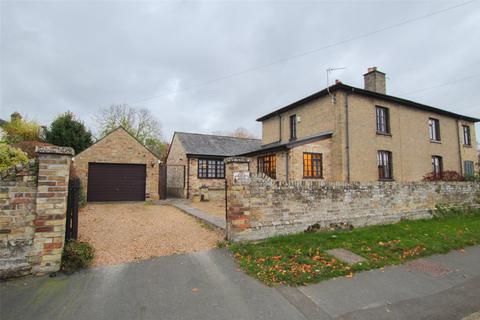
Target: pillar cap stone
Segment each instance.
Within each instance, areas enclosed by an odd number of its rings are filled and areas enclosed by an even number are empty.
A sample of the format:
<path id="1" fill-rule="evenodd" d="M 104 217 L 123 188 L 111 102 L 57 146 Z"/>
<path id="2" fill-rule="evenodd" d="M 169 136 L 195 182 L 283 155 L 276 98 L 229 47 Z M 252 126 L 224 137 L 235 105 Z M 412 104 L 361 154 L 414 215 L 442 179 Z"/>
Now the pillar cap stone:
<path id="1" fill-rule="evenodd" d="M 228 157 L 224 159 L 224 162 L 228 164 L 229 163 L 247 163 L 251 161 L 246 157 L 234 156 L 236 157 Z"/>
<path id="2" fill-rule="evenodd" d="M 75 153 L 73 148 L 69 147 L 49 146 L 45 146 L 39 147 L 41 146 L 36 146 L 35 151 L 36 153 L 41 154 L 52 154 L 65 155 L 69 155 L 73 156 Z"/>

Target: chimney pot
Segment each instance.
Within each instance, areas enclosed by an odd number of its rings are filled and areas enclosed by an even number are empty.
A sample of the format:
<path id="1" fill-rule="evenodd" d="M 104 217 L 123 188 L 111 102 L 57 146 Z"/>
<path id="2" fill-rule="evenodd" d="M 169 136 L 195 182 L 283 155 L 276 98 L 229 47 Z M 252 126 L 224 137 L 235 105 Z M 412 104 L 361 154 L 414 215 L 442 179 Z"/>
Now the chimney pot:
<path id="1" fill-rule="evenodd" d="M 364 89 L 369 91 L 378 92 L 376 93 L 386 94 L 386 77 L 385 73 L 381 72 L 382 71 L 377 70 L 377 67 L 370 67 L 369 69 L 368 67 L 368 71 L 364 76 Z"/>
<path id="2" fill-rule="evenodd" d="M 342 82 L 340 80 L 336 79 L 335 82 L 335 84 L 341 84 Z"/>
<path id="3" fill-rule="evenodd" d="M 16 112 L 15 112 L 11 114 L 10 119 L 11 117 L 11 122 L 19 120 L 22 120 L 22 117 L 20 113 Z"/>

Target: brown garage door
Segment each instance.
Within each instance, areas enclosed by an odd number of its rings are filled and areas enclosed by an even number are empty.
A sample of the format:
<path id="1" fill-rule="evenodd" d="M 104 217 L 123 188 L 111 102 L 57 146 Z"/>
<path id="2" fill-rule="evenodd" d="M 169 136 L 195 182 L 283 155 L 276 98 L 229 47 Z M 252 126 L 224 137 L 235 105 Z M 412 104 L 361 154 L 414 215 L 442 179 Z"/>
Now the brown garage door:
<path id="1" fill-rule="evenodd" d="M 95 163 L 89 163 L 87 196 L 87 200 L 92 202 L 97 201 L 145 201 L 146 172 L 146 165 L 140 164 L 117 164 Z"/>

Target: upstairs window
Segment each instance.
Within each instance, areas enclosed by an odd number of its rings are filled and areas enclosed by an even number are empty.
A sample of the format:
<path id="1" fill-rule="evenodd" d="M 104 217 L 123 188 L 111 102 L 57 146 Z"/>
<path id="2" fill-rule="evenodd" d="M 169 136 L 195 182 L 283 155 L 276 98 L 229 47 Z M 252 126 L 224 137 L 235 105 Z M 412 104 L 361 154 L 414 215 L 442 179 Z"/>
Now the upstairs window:
<path id="1" fill-rule="evenodd" d="M 470 130 L 470 126 L 466 125 L 464 125 L 462 126 L 463 130 L 463 133 L 464 145 L 471 146 L 471 139 Z"/>
<path id="2" fill-rule="evenodd" d="M 389 180 L 393 179 L 392 155 L 393 154 L 389 151 L 379 150 L 377 154 L 377 158 L 379 177 L 380 180 Z"/>
<path id="3" fill-rule="evenodd" d="M 429 121 L 429 134 L 430 140 L 435 141 L 441 141 L 440 134 L 440 124 L 438 119 L 430 118 Z"/>
<path id="4" fill-rule="evenodd" d="M 290 140 L 296 140 L 297 136 L 297 129 L 296 127 L 297 123 L 297 119 L 296 115 L 291 115 L 289 119 L 290 119 Z"/>
<path id="5" fill-rule="evenodd" d="M 214 179 L 221 179 L 225 178 L 225 166 L 223 160 L 207 159 L 198 159 L 198 178 L 202 178 L 205 179 L 209 178 Z"/>
<path id="6" fill-rule="evenodd" d="M 377 133 L 388 134 L 390 133 L 390 128 L 389 109 L 382 107 L 378 107 L 377 105 L 376 110 L 376 129 Z"/>
<path id="7" fill-rule="evenodd" d="M 432 156 L 432 171 L 436 176 L 441 177 L 443 173 L 443 160 L 441 156 Z"/>
<path id="8" fill-rule="evenodd" d="M 306 178 L 323 178 L 322 158 L 322 154 L 318 153 L 304 153 L 303 156 L 303 177 Z"/>
<path id="9" fill-rule="evenodd" d="M 259 157 L 257 159 L 257 169 L 258 173 L 263 173 L 273 179 L 276 179 L 276 156 L 277 155 L 273 154 L 272 155 L 268 155 Z"/>
<path id="10" fill-rule="evenodd" d="M 474 162 L 472 161 L 464 161 L 464 168 L 465 176 L 473 176 L 475 174 L 474 169 Z"/>

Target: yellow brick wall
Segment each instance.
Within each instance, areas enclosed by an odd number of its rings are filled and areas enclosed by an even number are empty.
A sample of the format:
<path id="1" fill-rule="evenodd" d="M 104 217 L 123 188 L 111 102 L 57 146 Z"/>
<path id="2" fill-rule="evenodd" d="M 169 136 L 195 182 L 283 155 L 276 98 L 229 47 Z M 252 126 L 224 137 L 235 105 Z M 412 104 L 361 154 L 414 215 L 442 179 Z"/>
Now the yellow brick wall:
<path id="1" fill-rule="evenodd" d="M 460 164 L 459 150 L 462 154 L 462 160 L 475 160 L 476 155 L 474 147 L 459 146 L 459 137 L 462 121 L 457 125 L 457 120 L 453 118 L 380 100 L 350 94 L 349 103 L 349 113 L 350 167 L 351 181 L 373 181 L 378 180 L 377 158 L 377 150 L 387 150 L 392 152 L 393 162 L 393 175 L 395 180 L 402 181 L 417 181 L 432 170 L 431 159 L 432 155 L 442 156 L 444 170 L 462 171 Z M 376 118 L 375 109 L 376 105 L 388 108 L 390 113 L 390 119 L 391 135 L 381 135 L 376 133 Z M 440 123 L 441 143 L 431 142 L 429 138 L 428 123 L 430 117 L 438 119 Z M 471 129 L 472 141 L 476 141 L 474 124 L 470 123 Z"/>
<path id="2" fill-rule="evenodd" d="M 187 188 L 186 190 L 187 182 L 186 169 L 188 161 L 184 148 L 179 140 L 177 135 L 174 135 L 173 139 L 171 143 L 166 162 L 167 166 L 167 196 L 173 196 L 185 198 L 187 197 Z M 183 166 L 183 171 L 181 166 Z"/>
<path id="3" fill-rule="evenodd" d="M 350 168 L 350 181 L 378 181 L 377 150 L 387 150 L 392 152 L 394 178 L 398 181 L 418 181 L 431 170 L 431 155 L 443 156 L 444 170 L 463 171 L 463 161 L 468 160 L 476 162 L 475 128 L 473 123 L 469 123 L 446 116 L 394 103 L 353 94 L 348 94 L 348 119 L 349 157 L 347 157 L 346 130 L 346 92 L 336 92 L 334 101 L 329 95 L 307 103 L 282 114 L 282 143 L 289 142 L 289 116 L 295 114 L 302 120 L 297 123 L 297 140 L 325 131 L 334 131 L 333 135 L 327 144 L 321 146 L 322 152 L 328 153 L 328 157 L 324 156 L 324 166 L 327 171 L 324 179 L 334 181 L 346 181 L 348 177 L 348 168 Z M 389 108 L 391 135 L 380 135 L 376 133 L 376 116 L 375 109 L 376 105 Z M 279 141 L 279 117 L 275 116 L 263 122 L 263 144 Z M 298 155 L 304 152 L 315 152 L 313 144 L 294 148 L 289 152 L 294 168 L 289 179 L 300 179 Z M 430 142 L 428 128 L 429 116 L 440 120 L 441 143 Z M 463 146 L 462 123 L 471 126 L 472 147 Z M 277 177 L 280 171 L 283 164 L 281 157 L 277 157 Z"/>
<path id="4" fill-rule="evenodd" d="M 180 141 L 179 140 L 177 135 L 174 135 L 174 137 L 171 143 L 166 163 L 170 165 L 187 165 L 187 157 L 185 153 L 185 151 Z"/>
<path id="5" fill-rule="evenodd" d="M 332 173 L 332 162 L 331 155 L 332 139 L 323 140 L 299 146 L 294 148 L 289 151 L 289 180 L 311 180 L 309 179 L 303 179 L 303 156 L 304 152 L 318 153 L 322 154 L 322 162 L 323 179 L 329 181 L 333 180 Z"/>
<path id="6" fill-rule="evenodd" d="M 159 171 L 158 158 L 142 145 L 123 129 L 119 128 L 103 138 L 89 148 L 74 157 L 74 166 L 77 174 L 81 180 L 86 193 L 88 190 L 88 162 L 107 163 L 146 164 L 146 198 L 155 199 L 159 199 L 158 190 L 158 185 Z"/>
<path id="7" fill-rule="evenodd" d="M 335 130 L 336 124 L 336 120 L 335 105 L 330 97 L 328 96 L 307 103 L 292 110 L 282 113 L 281 118 L 282 143 L 289 142 L 290 136 L 290 128 L 289 117 L 294 114 L 301 120 L 297 124 L 297 139 L 313 135 L 323 131 Z M 275 116 L 262 122 L 262 144 L 266 144 L 276 142 L 279 140 L 279 117 Z"/>
<path id="8" fill-rule="evenodd" d="M 208 193 L 211 200 L 216 200 L 219 198 L 223 199 L 225 191 L 224 192 L 225 179 L 208 179 L 198 178 L 198 159 L 195 157 L 188 158 L 182 145 L 181 142 L 175 134 L 171 144 L 167 160 L 167 165 L 186 165 L 186 171 L 184 197 L 187 197 L 187 187 L 188 189 L 188 197 L 190 198 L 195 195 L 200 195 L 200 187 L 206 186 L 210 189 Z"/>
<path id="9" fill-rule="evenodd" d="M 268 144 L 276 142 L 280 141 L 279 140 L 279 118 L 277 117 L 272 117 L 262 122 L 262 144 Z"/>
<path id="10" fill-rule="evenodd" d="M 321 153 L 322 155 L 323 180 L 333 181 L 331 152 L 332 148 L 332 139 L 327 139 L 306 144 L 295 147 L 287 151 L 275 152 L 271 153 L 276 155 L 276 180 L 283 181 L 287 181 L 287 167 L 288 169 L 288 180 L 310 180 L 308 179 L 303 179 L 303 156 L 304 152 Z M 249 171 L 255 173 L 257 172 L 257 160 L 259 156 L 249 158 Z M 287 160 L 288 162 L 288 168 L 287 165 Z"/>
<path id="11" fill-rule="evenodd" d="M 188 172 L 189 177 L 188 188 L 189 188 L 188 195 L 190 199 L 193 196 L 201 194 L 200 189 L 203 186 L 208 187 L 208 195 L 210 200 L 219 200 L 224 199 L 225 195 L 225 179 L 198 178 L 198 158 L 190 158 L 189 160 L 190 162 Z"/>

